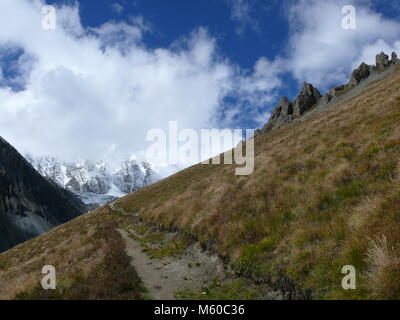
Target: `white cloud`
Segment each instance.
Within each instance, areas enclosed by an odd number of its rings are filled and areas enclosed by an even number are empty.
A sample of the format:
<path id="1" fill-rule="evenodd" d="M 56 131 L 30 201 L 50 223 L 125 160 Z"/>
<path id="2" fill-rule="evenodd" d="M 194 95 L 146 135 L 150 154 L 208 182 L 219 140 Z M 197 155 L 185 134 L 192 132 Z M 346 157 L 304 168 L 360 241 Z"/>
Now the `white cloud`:
<path id="1" fill-rule="evenodd" d="M 241 96 L 247 98 L 245 99 L 253 103 L 261 102 L 263 104 L 270 102 L 271 96 L 266 96 L 263 92 L 271 92 L 273 89 L 281 86 L 281 81 L 280 77 L 284 67 L 283 62 L 279 57 L 272 62 L 270 62 L 266 57 L 262 57 L 254 64 L 254 70 L 251 76 L 247 77 L 241 79 L 241 83 L 239 85 L 239 89 L 242 90 Z"/>
<path id="2" fill-rule="evenodd" d="M 230 8 L 231 12 L 231 19 L 239 24 L 236 30 L 237 34 L 243 35 L 247 28 L 250 27 L 254 32 L 259 32 L 259 23 L 254 17 L 252 13 L 254 8 L 254 0 L 225 0 Z"/>
<path id="3" fill-rule="evenodd" d="M 119 14 L 122 13 L 123 9 L 124 10 L 123 6 L 119 3 L 112 3 L 111 6 L 112 10 Z"/>
<path id="4" fill-rule="evenodd" d="M 247 106 L 246 111 L 246 115 L 248 119 L 253 119 L 259 126 L 263 126 L 269 118 L 269 112 L 265 108 L 278 98 L 278 90 L 276 90 L 282 86 L 282 81 L 281 76 L 285 69 L 284 61 L 278 57 L 274 60 L 270 62 L 266 57 L 260 57 L 257 61 L 254 66 L 251 74 L 236 79 L 235 84 L 234 82 L 236 96 L 238 100 L 235 105 L 231 105 L 226 115 L 225 124 L 234 123 L 234 118 L 244 110 L 244 106 Z M 269 91 L 268 95 L 264 94 Z"/>
<path id="5" fill-rule="evenodd" d="M 294 1 L 289 8 L 288 19 L 291 29 L 288 63 L 288 69 L 299 82 L 308 81 L 326 90 L 333 84 L 347 82 L 350 72 L 363 61 L 373 64 L 375 60 L 375 55 L 384 49 L 388 54 L 396 47 L 395 42 L 400 39 L 400 25 L 399 21 L 390 20 L 375 12 L 371 9 L 369 1 L 329 0 L 325 1 L 309 0 Z M 342 5 L 352 4 L 356 9 L 356 30 L 346 30 L 342 28 Z"/>
<path id="6" fill-rule="evenodd" d="M 116 47 L 121 50 L 130 50 L 130 48 L 141 41 L 143 36 L 142 29 L 139 27 L 122 22 L 117 23 L 107 22 L 97 28 L 93 28 L 91 29 L 95 34 L 101 42 L 103 47 Z"/>
<path id="7" fill-rule="evenodd" d="M 24 52 L 18 62 L 25 89 L 17 92 L 8 87 L 0 87 L 0 119 L 1 135 L 22 151 L 37 155 L 53 155 L 67 160 L 76 158 L 91 159 L 120 160 L 133 154 L 142 155 L 148 144 L 145 140 L 146 132 L 153 128 L 167 129 L 168 120 L 177 120 L 181 128 L 208 128 L 215 125 L 215 116 L 224 105 L 224 100 L 233 94 L 243 107 L 255 94 L 259 99 L 252 107 L 256 109 L 273 96 L 277 85 L 277 63 L 272 63 L 263 58 L 257 62 L 253 71 L 245 71 L 231 63 L 218 53 L 216 40 L 211 37 L 204 28 L 198 28 L 181 41 L 170 48 L 148 49 L 143 41 L 144 35 L 148 30 L 139 23 L 108 22 L 97 28 L 86 30 L 80 23 L 79 9 L 76 5 L 57 7 L 58 24 L 56 30 L 45 30 L 41 28 L 41 0 L 0 1 L 0 47 L 20 48 Z"/>
<path id="8" fill-rule="evenodd" d="M 145 20 L 143 16 L 139 15 L 134 15 L 136 16 L 130 16 L 130 20 L 132 23 L 134 25 L 138 27 L 145 32 L 152 32 L 153 30 L 153 25 L 149 22 Z"/>

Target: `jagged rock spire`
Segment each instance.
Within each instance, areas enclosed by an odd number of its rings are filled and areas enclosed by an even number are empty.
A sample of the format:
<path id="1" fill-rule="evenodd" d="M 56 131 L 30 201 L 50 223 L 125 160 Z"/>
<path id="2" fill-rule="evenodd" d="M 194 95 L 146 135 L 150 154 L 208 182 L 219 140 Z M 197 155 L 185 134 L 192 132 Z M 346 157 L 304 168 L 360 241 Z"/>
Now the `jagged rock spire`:
<path id="1" fill-rule="evenodd" d="M 368 78 L 372 70 L 372 67 L 363 62 L 364 63 L 361 63 L 359 67 L 352 72 L 349 83 L 350 86 L 357 86 L 360 82 L 362 80 Z"/>
<path id="2" fill-rule="evenodd" d="M 275 118 L 279 118 L 282 115 L 292 115 L 293 113 L 293 106 L 291 102 L 286 98 L 288 97 L 282 97 L 277 106 L 274 113 L 272 114 L 272 118 L 277 119 Z"/>
<path id="3" fill-rule="evenodd" d="M 286 97 L 281 98 L 278 104 L 275 108 L 268 122 L 261 130 L 262 133 L 268 132 L 272 130 L 276 129 L 292 121 L 297 116 L 301 115 L 315 105 L 316 105 L 321 98 L 320 92 L 309 83 L 304 83 L 304 84 L 299 95 L 295 100 L 294 103 L 290 102 Z"/>
<path id="4" fill-rule="evenodd" d="M 390 62 L 392 64 L 399 64 L 400 62 L 400 60 L 398 58 L 396 53 L 394 52 L 392 52 L 391 56 L 392 58 Z"/>
<path id="5" fill-rule="evenodd" d="M 319 91 L 310 84 L 305 82 L 301 91 L 298 97 L 295 99 L 294 104 L 294 114 L 295 116 L 299 116 L 316 104 L 317 104 L 320 99 L 321 99 L 321 95 Z"/>
<path id="6" fill-rule="evenodd" d="M 389 66 L 389 59 L 388 54 L 387 56 L 384 52 L 380 52 L 382 53 L 376 55 L 376 68 L 377 66 L 378 70 L 382 70 Z"/>
<path id="7" fill-rule="evenodd" d="M 288 97 L 282 97 L 278 104 L 275 108 L 271 115 L 271 116 L 268 122 L 261 131 L 263 132 L 267 132 L 280 127 L 292 121 L 293 119 L 293 104 L 286 98 Z"/>

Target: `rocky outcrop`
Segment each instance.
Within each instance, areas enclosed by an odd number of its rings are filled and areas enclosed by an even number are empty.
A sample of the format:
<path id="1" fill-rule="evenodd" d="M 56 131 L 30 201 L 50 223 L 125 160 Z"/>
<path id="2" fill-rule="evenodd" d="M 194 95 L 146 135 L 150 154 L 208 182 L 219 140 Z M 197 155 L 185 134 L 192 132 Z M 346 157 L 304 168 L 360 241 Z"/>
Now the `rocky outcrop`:
<path id="1" fill-rule="evenodd" d="M 346 86 L 345 85 L 342 85 L 338 86 L 330 90 L 329 94 L 331 94 L 329 95 L 333 97 L 335 96 L 339 93 L 344 90 Z"/>
<path id="2" fill-rule="evenodd" d="M 293 119 L 293 104 L 285 97 L 281 98 L 281 99 L 271 115 L 269 122 L 268 122 L 265 127 L 264 125 L 263 132 L 267 132 L 280 127 L 292 121 Z"/>
<path id="3" fill-rule="evenodd" d="M 358 68 L 353 71 L 348 84 L 349 87 L 354 87 L 358 85 L 362 80 L 369 78 L 369 76 L 377 72 L 385 71 L 391 65 L 400 63 L 395 52 L 392 52 L 391 57 L 393 58 L 389 61 L 389 56 L 382 52 L 376 55 L 376 65 L 373 66 L 362 63 Z"/>
<path id="4" fill-rule="evenodd" d="M 400 60 L 398 58 L 396 53 L 394 52 L 393 51 L 391 57 L 393 58 L 391 59 L 390 64 L 400 64 Z"/>
<path id="5" fill-rule="evenodd" d="M 372 66 L 362 62 L 359 67 L 355 69 L 352 73 L 348 84 L 335 87 L 322 96 L 318 90 L 308 83 L 304 83 L 300 93 L 292 104 L 286 97 L 283 97 L 273 111 L 267 124 L 261 129 L 256 131 L 256 135 L 263 134 L 279 128 L 295 120 L 300 118 L 311 109 L 318 108 L 322 106 L 326 106 L 332 102 L 337 103 L 345 93 L 360 85 L 362 81 L 369 78 L 373 75 L 376 76 L 386 70 L 393 65 L 400 64 L 400 60 L 397 58 L 397 54 L 394 51 L 391 55 L 391 59 L 389 61 L 389 56 L 382 52 L 376 56 L 376 65 Z"/>
<path id="6" fill-rule="evenodd" d="M 20 243 L 30 239 L 48 230 L 53 227 L 66 222 L 84 213 L 86 209 L 83 203 L 73 194 L 41 176 L 13 147 L 0 137 L 0 252 L 8 249 Z"/>
<path id="7" fill-rule="evenodd" d="M 381 54 L 376 55 L 376 68 L 379 70 L 383 70 L 388 67 L 390 63 L 389 64 L 389 59 L 388 55 L 387 55 L 383 52 L 379 53 Z"/>
<path id="8" fill-rule="evenodd" d="M 364 63 L 361 63 L 359 67 L 352 72 L 349 83 L 348 85 L 353 87 L 358 85 L 361 81 L 369 77 L 373 69 L 372 67 L 368 65 L 363 62 Z"/>
<path id="9" fill-rule="evenodd" d="M 296 116 L 300 116 L 315 105 L 316 105 L 321 98 L 322 97 L 319 91 L 310 84 L 308 83 L 304 83 L 303 87 L 298 97 L 295 99 L 293 109 L 295 117 Z"/>
<path id="10" fill-rule="evenodd" d="M 257 132 L 258 134 L 265 133 L 278 128 L 293 121 L 295 118 L 300 116 L 315 105 L 316 105 L 321 98 L 320 92 L 309 83 L 304 83 L 303 87 L 299 95 L 292 104 L 285 96 L 281 99 L 271 115 L 269 121 L 262 129 Z"/>
<path id="11" fill-rule="evenodd" d="M 323 95 L 319 102 L 320 105 L 326 105 L 335 97 L 343 92 L 343 91 L 346 87 L 345 85 L 341 85 L 331 89 L 330 91 Z"/>

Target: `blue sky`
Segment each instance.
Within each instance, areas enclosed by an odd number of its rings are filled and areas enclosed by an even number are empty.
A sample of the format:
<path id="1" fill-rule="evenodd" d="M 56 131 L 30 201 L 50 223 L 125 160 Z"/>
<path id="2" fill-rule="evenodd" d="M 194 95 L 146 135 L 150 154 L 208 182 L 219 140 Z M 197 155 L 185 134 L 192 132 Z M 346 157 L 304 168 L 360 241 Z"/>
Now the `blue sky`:
<path id="1" fill-rule="evenodd" d="M 182 128 L 258 128 L 268 121 L 269 114 L 283 94 L 294 100 L 304 81 L 310 82 L 324 92 L 333 86 L 347 82 L 352 70 L 364 61 L 372 64 L 378 52 L 400 51 L 400 6 L 398 0 L 189 0 L 89 0 L 69 1 L 20 0 L 0 2 L 0 134 L 24 152 L 36 154 L 52 154 L 62 158 L 87 158 L 102 159 L 113 157 L 120 159 L 133 154 L 141 155 L 146 148 L 146 133 L 153 128 L 165 129 L 171 120 L 177 120 Z M 357 29 L 344 31 L 341 26 L 342 6 L 349 3 L 357 9 Z M 57 27 L 54 31 L 41 28 L 42 8 L 46 3 L 56 6 Z"/>
<path id="2" fill-rule="evenodd" d="M 165 1 L 161 0 L 131 1 L 126 0 L 116 1 L 99 0 L 95 3 L 91 0 L 79 0 L 80 5 L 82 22 L 86 26 L 96 27 L 112 19 L 129 21 L 130 17 L 140 15 L 154 28 L 154 32 L 146 35 L 146 45 L 153 47 L 167 47 L 175 40 L 200 26 L 207 27 L 210 33 L 218 38 L 218 43 L 223 53 L 232 60 L 244 67 L 251 68 L 256 60 L 262 55 L 266 55 L 271 58 L 278 54 L 284 49 L 287 39 L 288 27 L 282 12 L 282 2 L 274 0 L 270 1 L 249 1 L 249 15 L 251 21 L 238 21 L 232 18 L 232 10 L 233 2 L 222 0 L 207 0 L 197 1 L 179 0 Z M 116 8 L 121 8 L 119 12 Z"/>

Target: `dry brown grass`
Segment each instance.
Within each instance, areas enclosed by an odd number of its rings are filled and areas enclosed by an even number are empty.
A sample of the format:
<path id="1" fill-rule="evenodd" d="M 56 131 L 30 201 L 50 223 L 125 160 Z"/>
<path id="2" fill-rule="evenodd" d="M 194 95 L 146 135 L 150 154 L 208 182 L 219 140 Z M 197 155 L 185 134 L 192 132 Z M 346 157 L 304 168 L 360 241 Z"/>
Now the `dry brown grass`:
<path id="1" fill-rule="evenodd" d="M 139 299 L 144 291 L 134 270 L 130 265 L 129 259 L 125 253 L 125 244 L 116 229 L 119 218 L 107 213 L 102 208 L 57 228 L 42 236 L 20 245 L 0 255 L 0 299 L 113 299 L 117 298 L 132 299 Z M 39 284 L 42 278 L 41 269 L 44 265 L 52 265 L 56 268 L 57 280 L 57 290 L 44 291 Z"/>
<path id="2" fill-rule="evenodd" d="M 400 274 L 399 270 L 400 264 L 400 257 L 395 248 L 389 245 L 386 236 L 383 235 L 371 241 L 370 245 L 367 251 L 368 276 L 372 289 L 372 290 L 377 297 L 386 298 L 393 298 L 390 296 L 399 293 L 399 289 L 396 284 L 399 279 Z"/>
<path id="3" fill-rule="evenodd" d="M 400 278 L 397 258 L 400 246 L 400 177 L 399 173 L 400 145 L 400 71 L 388 78 L 371 86 L 361 94 L 305 121 L 292 123 L 281 129 L 255 139 L 255 172 L 247 177 L 236 177 L 233 165 L 196 165 L 119 200 L 117 204 L 127 213 L 124 223 L 130 225 L 129 214 L 139 214 L 141 218 L 160 227 L 178 229 L 196 238 L 206 247 L 227 258 L 237 273 L 253 279 L 271 281 L 279 285 L 284 277 L 304 290 L 312 290 L 313 297 L 327 299 L 400 298 Z M 87 272 L 96 267 L 104 254 L 101 249 L 93 250 L 87 236 L 78 233 L 99 225 L 100 220 L 120 219 L 105 207 L 84 217 L 78 222 L 72 222 L 41 237 L 0 255 L 0 267 L 5 264 L 0 275 L 0 281 L 7 284 L 0 289 L 0 297 L 11 297 L 15 286 L 34 282 L 39 264 L 49 261 L 44 259 L 46 250 L 52 250 L 51 257 L 58 260 L 69 275 L 72 271 L 68 265 L 69 259 L 75 259 L 75 264 Z M 345 265 L 355 265 L 357 272 L 357 290 L 347 292 L 341 288 L 341 268 Z M 371 244 L 371 239 L 385 238 L 391 251 L 386 252 L 382 243 Z M 78 247 L 82 247 L 82 253 L 72 254 Z M 383 253 L 386 263 L 378 262 Z"/>

